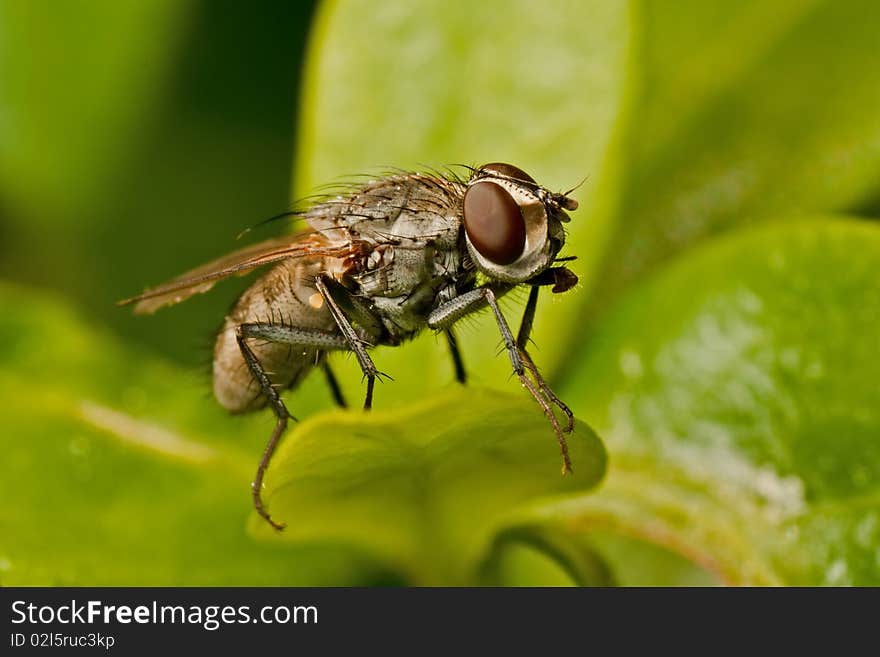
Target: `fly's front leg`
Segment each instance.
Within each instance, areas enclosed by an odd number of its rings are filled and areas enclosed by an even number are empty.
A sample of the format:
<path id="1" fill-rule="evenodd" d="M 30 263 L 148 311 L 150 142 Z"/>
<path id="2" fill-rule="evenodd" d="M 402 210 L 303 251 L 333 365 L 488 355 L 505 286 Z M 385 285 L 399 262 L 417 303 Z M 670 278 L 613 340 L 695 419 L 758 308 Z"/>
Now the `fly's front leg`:
<path id="1" fill-rule="evenodd" d="M 574 415 L 568 406 L 558 398 L 539 373 L 538 369 L 527 350 L 537 305 L 538 296 L 540 288 L 536 286 L 531 288 L 529 298 L 524 312 L 517 339 L 517 344 L 523 362 L 530 372 L 544 395 L 566 415 L 568 423 L 564 430 L 568 433 L 572 431 L 574 426 Z"/>
<path id="2" fill-rule="evenodd" d="M 501 312 L 497 302 L 497 297 L 512 289 L 513 285 L 497 284 L 474 289 L 448 301 L 432 311 L 427 320 L 428 326 L 435 329 L 446 329 L 461 317 L 488 306 L 494 314 L 514 371 L 521 383 L 530 393 L 540 406 L 553 428 L 560 446 L 563 462 L 563 474 L 572 470 L 567 444 L 564 434 L 548 401 L 526 374 L 521 352 L 505 318 Z"/>
<path id="3" fill-rule="evenodd" d="M 347 343 L 340 335 L 326 331 L 301 329 L 262 323 L 249 323 L 240 325 L 236 329 L 236 339 L 244 360 L 276 416 L 276 424 L 259 463 L 252 487 L 252 495 L 254 506 L 259 515 L 277 530 L 283 529 L 286 525 L 274 521 L 269 514 L 262 499 L 262 492 L 264 476 L 276 448 L 287 426 L 289 419 L 293 419 L 262 365 L 246 341 L 255 338 L 303 347 L 309 347 L 330 350 L 347 348 Z"/>
<path id="4" fill-rule="evenodd" d="M 343 305 L 363 330 L 377 336 L 379 335 L 380 325 L 378 321 L 361 302 L 351 295 L 349 291 L 331 277 L 317 276 L 315 282 L 316 288 L 326 303 L 347 344 L 347 348 L 354 353 L 367 381 L 367 389 L 364 405 L 365 411 L 371 408 L 375 380 L 383 376 L 390 378 L 378 370 L 367 352 L 367 347 L 371 345 L 360 337 L 343 311 Z"/>
<path id="5" fill-rule="evenodd" d="M 496 284 L 474 289 L 464 293 L 445 302 L 431 312 L 427 318 L 427 326 L 433 329 L 446 331 L 456 322 L 463 317 L 486 307 L 492 307 L 494 313 L 503 320 L 497 305 L 497 298 L 511 290 L 514 286 L 507 284 Z M 512 333 L 505 321 L 504 328 L 500 328 L 509 354 L 514 371 L 522 370 L 522 364 L 516 349 Z"/>

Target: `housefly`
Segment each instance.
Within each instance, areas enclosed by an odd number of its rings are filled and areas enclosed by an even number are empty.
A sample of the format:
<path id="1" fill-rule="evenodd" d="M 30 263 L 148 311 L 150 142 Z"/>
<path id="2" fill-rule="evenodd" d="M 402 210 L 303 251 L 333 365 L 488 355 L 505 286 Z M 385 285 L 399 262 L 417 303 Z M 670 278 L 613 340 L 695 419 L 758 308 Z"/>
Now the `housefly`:
<path id="1" fill-rule="evenodd" d="M 468 176 L 446 173 L 396 172 L 317 199 L 311 207 L 294 213 L 309 225 L 309 231 L 268 240 L 233 253 L 119 303 L 134 304 L 135 313 L 150 313 L 209 290 L 218 280 L 269 265 L 274 266 L 243 293 L 229 313 L 214 345 L 213 392 L 221 405 L 235 414 L 270 406 L 277 421 L 258 466 L 252 486 L 253 503 L 258 514 L 278 530 L 285 526 L 272 519 L 262 498 L 263 476 L 291 416 L 278 390 L 296 387 L 313 368 L 322 368 L 337 404 L 345 404 L 326 357 L 332 350 L 353 352 L 366 380 L 365 409 L 371 408 L 375 380 L 383 376 L 369 354 L 371 346 L 401 344 L 428 328 L 446 335 L 458 380 L 464 384 L 466 374 L 452 329 L 457 320 L 487 307 L 493 313 L 515 375 L 543 409 L 555 433 L 562 453 L 563 473 L 572 470 L 565 437 L 574 427 L 573 414 L 543 380 L 527 349 L 540 288 L 549 286 L 556 294 L 573 288 L 578 277 L 559 263 L 571 259 L 557 257 L 565 242 L 564 224 L 578 204 L 568 194 L 551 192 L 522 170 L 509 164 L 491 163 L 476 168 L 466 167 Z M 531 289 L 516 337 L 498 306 L 498 298 L 520 285 Z M 551 407 L 557 406 L 568 421 L 561 426 Z"/>

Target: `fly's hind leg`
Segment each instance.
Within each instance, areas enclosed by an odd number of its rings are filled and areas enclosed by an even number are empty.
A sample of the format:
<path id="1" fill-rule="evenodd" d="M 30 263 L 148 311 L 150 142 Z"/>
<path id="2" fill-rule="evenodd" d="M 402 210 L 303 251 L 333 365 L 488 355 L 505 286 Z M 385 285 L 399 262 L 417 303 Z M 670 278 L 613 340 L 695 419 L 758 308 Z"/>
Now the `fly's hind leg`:
<path id="1" fill-rule="evenodd" d="M 373 346 L 359 335 L 352 325 L 349 316 L 355 321 L 368 336 L 378 339 L 382 332 L 382 327 L 379 321 L 362 302 L 355 297 L 343 286 L 334 279 L 326 276 L 317 276 L 314 285 L 327 304 L 328 308 L 343 336 L 349 349 L 355 354 L 367 383 L 367 389 L 363 408 L 368 411 L 371 407 L 375 381 L 381 377 L 392 378 L 378 370 L 367 352 L 367 347 Z"/>
<path id="2" fill-rule="evenodd" d="M 276 416 L 276 425 L 260 460 L 252 486 L 252 495 L 254 506 L 259 515 L 277 530 L 283 529 L 285 525 L 274 521 L 269 514 L 262 499 L 262 491 L 264 476 L 273 455 L 290 419 L 294 419 L 289 413 L 279 394 L 262 365 L 246 341 L 255 338 L 298 346 L 330 350 L 347 348 L 347 343 L 338 333 L 326 331 L 301 329 L 264 323 L 247 323 L 239 325 L 236 329 L 236 339 L 244 360 Z"/>

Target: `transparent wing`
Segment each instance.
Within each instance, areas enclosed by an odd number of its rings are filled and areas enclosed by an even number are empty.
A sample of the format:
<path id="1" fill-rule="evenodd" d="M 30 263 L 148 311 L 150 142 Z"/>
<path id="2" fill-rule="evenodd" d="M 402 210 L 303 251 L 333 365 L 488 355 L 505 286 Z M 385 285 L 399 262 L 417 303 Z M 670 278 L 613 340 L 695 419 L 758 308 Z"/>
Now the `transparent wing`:
<path id="1" fill-rule="evenodd" d="M 290 258 L 319 255 L 342 257 L 353 255 L 358 252 L 358 245 L 349 240 L 330 241 L 324 236 L 314 231 L 270 239 L 236 251 L 185 273 L 161 285 L 151 288 L 136 296 L 120 301 L 118 305 L 136 304 L 134 310 L 138 314 L 150 314 L 163 307 L 179 303 L 196 294 L 207 292 L 218 281 L 233 275 L 245 275 L 262 266 Z"/>

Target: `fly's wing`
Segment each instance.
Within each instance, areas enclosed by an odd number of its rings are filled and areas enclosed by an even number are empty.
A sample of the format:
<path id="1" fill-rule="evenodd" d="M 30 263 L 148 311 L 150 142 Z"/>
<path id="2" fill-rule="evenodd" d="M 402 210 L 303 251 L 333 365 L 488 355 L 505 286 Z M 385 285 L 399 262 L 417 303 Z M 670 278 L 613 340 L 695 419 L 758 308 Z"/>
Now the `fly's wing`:
<path id="1" fill-rule="evenodd" d="M 319 255 L 344 258 L 358 254 L 358 244 L 349 240 L 329 240 L 319 233 L 307 232 L 275 238 L 239 250 L 190 271 L 166 283 L 147 290 L 139 295 L 120 301 L 119 305 L 136 304 L 134 309 L 136 314 L 150 314 L 163 307 L 176 304 L 198 293 L 204 293 L 211 289 L 216 282 L 232 275 L 245 275 L 259 267 L 290 258 Z"/>

